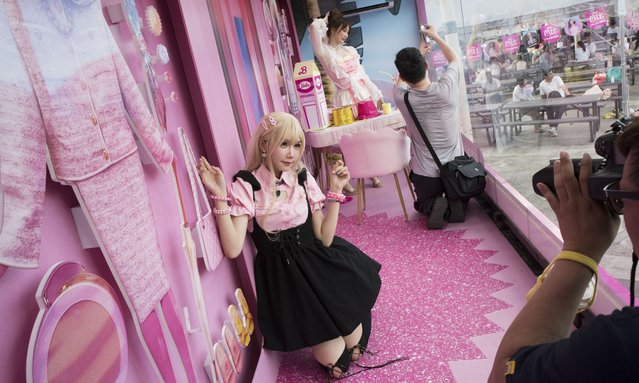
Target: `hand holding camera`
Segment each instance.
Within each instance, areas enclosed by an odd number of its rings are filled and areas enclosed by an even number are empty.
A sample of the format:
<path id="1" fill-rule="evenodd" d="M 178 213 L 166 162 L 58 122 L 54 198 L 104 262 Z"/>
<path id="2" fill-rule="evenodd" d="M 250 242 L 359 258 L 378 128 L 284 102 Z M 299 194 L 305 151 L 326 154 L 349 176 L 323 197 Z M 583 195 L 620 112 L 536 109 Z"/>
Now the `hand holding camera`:
<path id="1" fill-rule="evenodd" d="M 602 202 L 591 198 L 589 190 L 589 181 L 592 171 L 592 160 L 589 154 L 584 154 L 580 163 L 579 178 L 575 177 L 573 162 L 567 152 L 561 152 L 560 158 L 552 164 L 555 193 L 545 184 L 540 182 L 536 185 L 545 198 L 556 215 L 564 243 L 563 250 L 577 252 L 588 256 L 598 263 L 616 236 L 620 221 L 618 216 L 610 212 Z"/>
<path id="2" fill-rule="evenodd" d="M 615 121 L 611 125 L 611 130 L 597 138 L 594 145 L 596 153 L 604 159 L 590 160 L 590 166 L 589 173 L 593 176 L 589 176 L 587 182 L 587 187 L 590 197 L 596 200 L 603 201 L 607 199 L 604 189 L 607 186 L 620 180 L 623 172 L 623 164 L 625 159 L 615 146 L 615 141 L 618 135 L 622 133 L 626 125 L 632 121 L 631 116 L 627 116 Z M 549 166 L 540 170 L 533 175 L 533 189 L 537 194 L 542 195 L 542 192 L 537 188 L 538 183 L 544 183 L 552 192 L 556 192 L 553 180 L 553 160 Z M 580 169 L 583 169 L 578 160 L 573 160 L 574 176 L 579 179 Z"/>

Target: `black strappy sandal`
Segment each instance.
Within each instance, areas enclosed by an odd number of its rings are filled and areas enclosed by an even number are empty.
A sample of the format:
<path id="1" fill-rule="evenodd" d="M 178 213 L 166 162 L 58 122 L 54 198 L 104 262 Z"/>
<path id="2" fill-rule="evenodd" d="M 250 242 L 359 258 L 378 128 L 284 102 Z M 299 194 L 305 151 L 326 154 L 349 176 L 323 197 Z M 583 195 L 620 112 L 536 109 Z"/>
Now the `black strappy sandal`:
<path id="1" fill-rule="evenodd" d="M 320 364 L 326 373 L 326 383 L 330 382 L 331 378 L 335 379 L 339 379 L 347 377 L 349 368 L 350 360 L 350 354 L 349 349 L 345 348 L 342 354 L 334 364 L 322 365 Z"/>
<path id="2" fill-rule="evenodd" d="M 358 344 L 348 349 L 350 354 L 350 360 L 353 362 L 358 361 L 361 356 L 366 352 L 372 355 L 375 354 L 367 350 L 368 343 L 371 332 L 372 322 L 371 313 L 369 312 L 362 322 L 362 334 Z"/>

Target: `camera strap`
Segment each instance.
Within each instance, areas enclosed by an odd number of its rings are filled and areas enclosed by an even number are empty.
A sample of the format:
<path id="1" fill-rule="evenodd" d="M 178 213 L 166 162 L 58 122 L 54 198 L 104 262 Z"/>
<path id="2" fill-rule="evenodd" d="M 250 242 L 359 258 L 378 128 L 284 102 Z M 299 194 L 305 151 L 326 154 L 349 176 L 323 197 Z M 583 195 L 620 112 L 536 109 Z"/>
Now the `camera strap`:
<path id="1" fill-rule="evenodd" d="M 442 171 L 442 165 L 434 149 L 428 139 L 414 111 L 408 99 L 409 97 L 409 91 L 407 90 L 404 94 L 404 101 L 409 112 L 417 129 L 421 135 L 432 157 L 440 171 Z"/>

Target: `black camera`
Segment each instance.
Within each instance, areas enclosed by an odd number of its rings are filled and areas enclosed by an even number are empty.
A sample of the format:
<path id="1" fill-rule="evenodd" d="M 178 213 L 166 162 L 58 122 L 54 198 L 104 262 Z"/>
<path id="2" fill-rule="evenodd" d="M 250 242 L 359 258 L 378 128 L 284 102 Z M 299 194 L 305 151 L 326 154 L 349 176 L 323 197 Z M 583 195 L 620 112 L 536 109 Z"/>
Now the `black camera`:
<path id="1" fill-rule="evenodd" d="M 592 174 L 588 182 L 588 187 L 590 195 L 593 199 L 605 201 L 606 197 L 603 190 L 606 186 L 621 179 L 623 171 L 623 166 L 625 158 L 618 150 L 615 144 L 616 138 L 622 133 L 624 129 L 633 119 L 629 116 L 624 116 L 623 118 L 615 120 L 611 125 L 611 129 L 596 139 L 594 146 L 595 152 L 603 158 L 592 160 Z M 549 165 L 535 173 L 532 178 L 533 188 L 536 194 L 543 195 L 536 185 L 540 182 L 548 186 L 555 193 L 554 180 L 553 164 L 555 160 L 551 160 Z M 575 175 L 578 179 L 581 159 L 573 159 L 573 166 L 575 170 Z"/>

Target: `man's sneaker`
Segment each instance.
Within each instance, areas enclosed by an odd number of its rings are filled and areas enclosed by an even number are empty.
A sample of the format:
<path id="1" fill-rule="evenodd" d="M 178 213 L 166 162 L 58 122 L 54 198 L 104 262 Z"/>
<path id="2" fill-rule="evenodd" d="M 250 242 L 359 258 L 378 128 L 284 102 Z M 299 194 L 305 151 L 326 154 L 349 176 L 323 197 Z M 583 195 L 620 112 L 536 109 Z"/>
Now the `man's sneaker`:
<path id="1" fill-rule="evenodd" d="M 550 127 L 548 131 L 549 135 L 553 137 L 557 137 L 558 136 L 557 129 L 556 127 Z"/>
<path id="2" fill-rule="evenodd" d="M 444 225 L 444 217 L 446 213 L 448 206 L 447 198 L 439 196 L 441 197 L 437 197 L 433 204 L 431 211 L 428 218 L 427 225 L 427 229 L 442 229 Z"/>
<path id="3" fill-rule="evenodd" d="M 450 223 L 459 223 L 465 221 L 465 214 L 462 201 L 457 200 L 455 201 L 448 201 L 449 213 L 447 220 Z"/>

